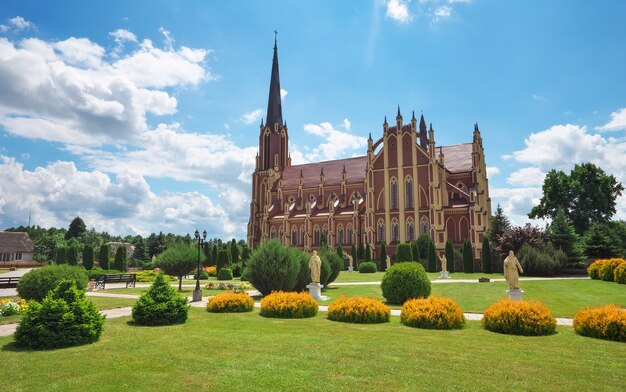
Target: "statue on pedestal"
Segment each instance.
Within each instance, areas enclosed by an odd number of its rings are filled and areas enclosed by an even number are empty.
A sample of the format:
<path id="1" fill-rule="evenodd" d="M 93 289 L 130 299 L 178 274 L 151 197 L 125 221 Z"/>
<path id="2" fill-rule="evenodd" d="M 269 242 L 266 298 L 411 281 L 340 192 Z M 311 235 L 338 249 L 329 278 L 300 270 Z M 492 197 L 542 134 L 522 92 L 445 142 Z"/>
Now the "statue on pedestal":
<path id="1" fill-rule="evenodd" d="M 386 268 L 389 269 L 391 265 L 391 261 L 389 255 L 387 255 L 386 258 Z"/>
<path id="2" fill-rule="evenodd" d="M 442 272 L 447 272 L 447 260 L 445 254 L 441 254 L 443 255 L 439 257 L 441 265 L 441 268 Z"/>
<path id="3" fill-rule="evenodd" d="M 513 250 L 510 250 L 509 255 L 505 259 L 503 263 L 503 268 L 504 276 L 509 286 L 509 290 L 519 290 L 519 273 L 523 273 L 523 270 L 517 258 L 514 254 Z"/>
<path id="4" fill-rule="evenodd" d="M 311 279 L 312 283 L 316 284 L 320 284 L 321 264 L 321 260 L 317 254 L 317 251 L 313 251 L 313 253 L 310 259 L 309 265 L 311 272 Z"/>

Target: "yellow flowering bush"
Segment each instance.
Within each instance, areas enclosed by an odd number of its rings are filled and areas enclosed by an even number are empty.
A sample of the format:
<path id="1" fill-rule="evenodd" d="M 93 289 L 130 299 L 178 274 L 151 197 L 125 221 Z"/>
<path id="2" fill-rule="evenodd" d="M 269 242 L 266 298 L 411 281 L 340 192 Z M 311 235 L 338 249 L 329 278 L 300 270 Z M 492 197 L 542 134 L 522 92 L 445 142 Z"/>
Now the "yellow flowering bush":
<path id="1" fill-rule="evenodd" d="M 24 299 L 15 300 L 11 299 L 0 299 L 0 316 L 10 316 L 22 313 L 24 311 L 28 308 L 28 302 Z"/>
<path id="2" fill-rule="evenodd" d="M 217 275 L 217 271 L 215 266 L 204 266 L 203 268 L 207 273 L 210 277 L 216 277 Z"/>
<path id="3" fill-rule="evenodd" d="M 575 330 L 579 335 L 608 340 L 626 342 L 626 309 L 611 304 L 593 309 L 588 308 L 577 312 L 573 321 L 573 325 Z"/>
<path id="4" fill-rule="evenodd" d="M 598 259 L 593 262 L 587 269 L 587 271 L 591 279 L 598 280 L 600 279 L 600 270 L 603 265 L 607 260 L 602 259 Z"/>
<path id="5" fill-rule="evenodd" d="M 215 313 L 247 312 L 253 311 L 254 301 L 247 293 L 222 293 L 210 298 L 207 305 L 207 311 Z"/>
<path id="6" fill-rule="evenodd" d="M 390 320 L 390 308 L 384 304 L 379 300 L 373 298 L 359 297 L 352 297 L 342 296 L 328 306 L 328 319 L 334 321 L 365 324 L 384 323 Z"/>
<path id="7" fill-rule="evenodd" d="M 556 320 L 551 313 L 548 308 L 538 301 L 514 301 L 510 299 L 506 299 L 491 305 L 484 312 L 482 323 L 485 329 L 494 332 L 508 334 L 532 336 L 547 335 L 554 333 L 556 326 Z"/>
<path id="8" fill-rule="evenodd" d="M 277 291 L 268 295 L 261 300 L 261 309 L 260 314 L 265 317 L 284 318 L 306 318 L 315 316 L 318 311 L 318 305 L 311 295 L 305 292 L 287 292 Z"/>
<path id="9" fill-rule="evenodd" d="M 616 258 L 611 259 L 607 260 L 602 265 L 599 271 L 600 278 L 605 281 L 614 282 L 614 272 L 617 267 L 622 264 L 626 262 L 625 260 Z"/>
<path id="10" fill-rule="evenodd" d="M 433 296 L 425 299 L 421 298 L 408 300 L 404 304 L 401 311 L 401 322 L 410 327 L 429 329 L 458 329 L 463 327 L 465 323 L 465 318 L 459 305 L 451 299 Z"/>
<path id="11" fill-rule="evenodd" d="M 620 284 L 626 284 L 626 262 L 624 262 L 617 266 L 614 271 L 614 281 Z"/>

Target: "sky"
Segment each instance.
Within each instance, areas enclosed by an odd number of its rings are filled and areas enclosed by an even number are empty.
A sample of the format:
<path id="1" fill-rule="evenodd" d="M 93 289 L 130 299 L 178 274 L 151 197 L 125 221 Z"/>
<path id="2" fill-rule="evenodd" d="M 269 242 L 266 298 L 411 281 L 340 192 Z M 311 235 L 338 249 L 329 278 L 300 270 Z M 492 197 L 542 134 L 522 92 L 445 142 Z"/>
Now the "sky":
<path id="1" fill-rule="evenodd" d="M 30 223 L 46 227 L 67 227 L 74 216 L 81 216 L 88 227 L 120 235 L 159 232 L 186 234 L 205 227 L 210 237 L 245 239 L 259 126 L 266 112 L 275 30 L 277 35 L 284 117 L 289 128 L 291 156 L 294 164 L 365 155 L 368 134 L 380 139 L 384 117 L 395 118 L 398 104 L 407 123 L 413 111 L 433 125 L 437 146 L 471 142 L 474 122 L 478 122 L 483 137 L 493 209 L 499 203 L 514 224 L 528 223 L 527 212 L 539 202 L 544 175 L 551 169 L 570 171 L 576 163 L 593 162 L 626 184 L 626 1 L 489 1 L 485 0 L 261 1 L 57 1 L 3 0 L 0 9 L 0 229 Z M 620 197 L 616 218 L 626 219 L 626 197 Z"/>

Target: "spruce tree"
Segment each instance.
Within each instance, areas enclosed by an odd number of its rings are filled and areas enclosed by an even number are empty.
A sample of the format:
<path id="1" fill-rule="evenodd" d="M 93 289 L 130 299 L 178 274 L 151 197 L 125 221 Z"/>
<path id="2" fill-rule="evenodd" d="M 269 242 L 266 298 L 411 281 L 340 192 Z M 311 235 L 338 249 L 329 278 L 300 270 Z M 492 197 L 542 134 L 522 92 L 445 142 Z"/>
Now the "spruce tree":
<path id="1" fill-rule="evenodd" d="M 70 224 L 69 228 L 65 235 L 65 239 L 68 240 L 72 238 L 79 238 L 84 234 L 86 230 L 86 226 L 84 222 L 81 218 L 77 216 L 78 217 L 74 218 Z"/>
<path id="2" fill-rule="evenodd" d="M 125 246 L 121 246 L 117 248 L 114 261 L 114 269 L 118 270 L 122 272 L 126 272 L 127 270 L 127 250 Z"/>
<path id="3" fill-rule="evenodd" d="M 79 250 L 77 246 L 78 245 L 72 245 L 67 248 L 67 252 L 66 256 L 67 262 L 70 265 L 76 266 L 78 265 L 79 257 Z"/>
<path id="4" fill-rule="evenodd" d="M 445 255 L 447 262 L 447 268 L 448 272 L 452 273 L 455 272 L 455 262 L 454 249 L 451 241 L 449 239 L 446 243 L 445 250 Z"/>
<path id="5" fill-rule="evenodd" d="M 372 249 L 370 244 L 368 243 L 367 243 L 365 248 L 365 252 L 364 259 L 366 261 L 371 261 L 372 253 Z"/>
<path id="6" fill-rule="evenodd" d="M 482 246 L 482 272 L 487 274 L 488 273 L 492 273 L 492 265 L 490 245 L 489 240 L 487 236 L 484 236 Z"/>
<path id="7" fill-rule="evenodd" d="M 436 246 L 435 244 L 431 239 L 428 246 L 428 272 L 437 272 L 438 268 L 437 267 L 437 263 Z"/>
<path id="8" fill-rule="evenodd" d="M 350 254 L 353 260 L 353 266 L 355 270 L 358 266 L 358 257 L 357 248 L 355 244 L 353 243 L 351 247 L 351 252 Z"/>
<path id="9" fill-rule="evenodd" d="M 67 247 L 64 245 L 60 245 L 57 247 L 56 254 L 56 258 L 55 260 L 56 264 L 66 264 L 67 262 Z"/>
<path id="10" fill-rule="evenodd" d="M 412 248 L 412 260 L 415 262 L 420 262 L 420 255 L 419 248 L 416 240 L 411 244 Z"/>
<path id="11" fill-rule="evenodd" d="M 473 267 L 474 269 L 473 262 L 473 257 L 471 243 L 469 239 L 464 240 L 463 249 L 463 268 L 465 273 L 472 273 L 474 272 Z"/>
<path id="12" fill-rule="evenodd" d="M 212 248 L 209 244 L 205 242 L 203 245 L 203 249 L 202 249 L 205 256 L 204 258 L 203 265 L 204 266 L 209 266 L 211 262 L 212 256 L 211 252 Z"/>
<path id="13" fill-rule="evenodd" d="M 213 247 L 211 254 L 212 256 L 212 264 L 210 265 L 217 266 L 218 250 L 217 244 L 214 244 Z"/>
<path id="14" fill-rule="evenodd" d="M 83 266 L 86 270 L 90 270 L 93 268 L 94 264 L 94 250 L 92 246 L 90 245 L 85 245 L 82 252 Z"/>
<path id="15" fill-rule="evenodd" d="M 379 271 L 383 272 L 386 271 L 386 263 L 387 253 L 386 246 L 385 242 L 382 242 L 381 247 L 381 251 L 379 261 L 380 262 L 379 267 Z"/>
<path id="16" fill-rule="evenodd" d="M 427 258 L 428 256 L 428 250 L 429 244 L 431 240 L 429 236 L 426 234 L 422 234 L 417 238 L 416 243 L 416 245 L 418 249 L 420 257 L 421 258 Z"/>
<path id="17" fill-rule="evenodd" d="M 566 216 L 563 210 L 559 209 L 552 222 L 549 227 L 548 234 L 550 242 L 558 249 L 559 248 L 566 254 L 569 262 L 572 263 L 576 263 L 582 259 L 582 249 L 581 249 L 579 236 L 577 235 L 573 226 Z"/>
<path id="18" fill-rule="evenodd" d="M 219 274 L 219 270 L 225 267 L 229 267 L 231 264 L 231 255 L 229 250 L 227 249 L 223 249 L 218 252 L 218 254 L 216 268 L 216 269 Z"/>
<path id="19" fill-rule="evenodd" d="M 109 268 L 109 263 L 110 245 L 106 244 L 104 244 L 100 246 L 99 252 L 98 263 L 100 268 L 106 270 L 110 269 Z"/>
<path id="20" fill-rule="evenodd" d="M 499 239 L 502 234 L 507 231 L 511 229 L 511 224 L 509 219 L 504 214 L 503 210 L 498 203 L 495 214 L 490 219 L 490 227 L 487 234 L 490 242 L 491 247 L 495 249 L 495 255 L 497 259 L 501 259 L 505 256 L 502 254 L 498 254 L 497 249 L 502 248 L 499 246 L 500 242 Z"/>
<path id="21" fill-rule="evenodd" d="M 364 247 L 363 243 L 361 243 L 358 248 L 358 260 L 360 261 L 364 260 L 365 251 L 365 247 Z"/>
<path id="22" fill-rule="evenodd" d="M 230 245 L 231 260 L 231 264 L 239 262 L 239 249 L 235 239 L 233 238 Z"/>

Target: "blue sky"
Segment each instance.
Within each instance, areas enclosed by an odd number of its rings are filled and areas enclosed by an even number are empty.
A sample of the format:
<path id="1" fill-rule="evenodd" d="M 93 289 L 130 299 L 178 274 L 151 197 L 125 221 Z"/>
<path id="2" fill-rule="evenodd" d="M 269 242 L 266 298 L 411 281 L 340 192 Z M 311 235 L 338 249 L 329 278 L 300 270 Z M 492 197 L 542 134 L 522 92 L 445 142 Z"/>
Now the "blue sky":
<path id="1" fill-rule="evenodd" d="M 89 227 L 121 234 L 167 231 L 183 234 L 205 226 L 211 236 L 244 238 L 248 218 L 251 174 L 258 141 L 258 126 L 266 108 L 275 28 L 278 38 L 283 114 L 289 126 L 292 157 L 295 163 L 364 155 L 367 134 L 380 138 L 384 116 L 394 118 L 398 104 L 407 122 L 413 110 L 433 125 L 438 146 L 470 141 L 475 120 L 483 134 L 493 204 L 500 203 L 516 224 L 526 223 L 525 214 L 538 202 L 543 175 L 552 168 L 569 171 L 576 163 L 591 161 L 626 182 L 626 37 L 625 2 L 433 0 L 257 2 L 152 1 L 56 2 L 7 0 L 0 9 L 0 228 L 27 223 L 30 207 L 34 225 L 65 227 L 79 214 Z M 626 219 L 626 198 L 618 199 L 618 218 Z"/>

